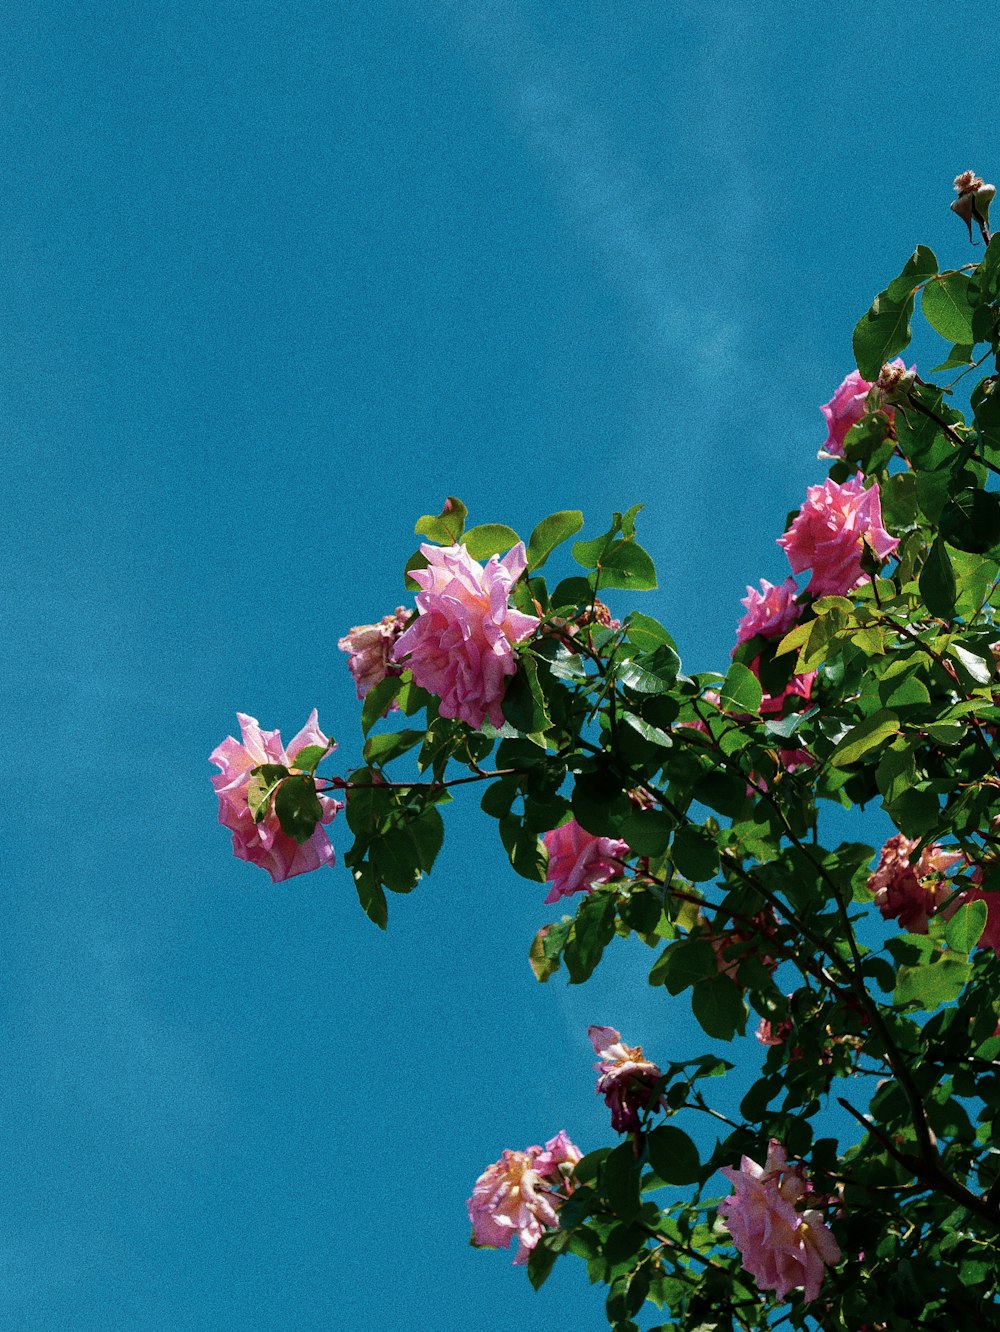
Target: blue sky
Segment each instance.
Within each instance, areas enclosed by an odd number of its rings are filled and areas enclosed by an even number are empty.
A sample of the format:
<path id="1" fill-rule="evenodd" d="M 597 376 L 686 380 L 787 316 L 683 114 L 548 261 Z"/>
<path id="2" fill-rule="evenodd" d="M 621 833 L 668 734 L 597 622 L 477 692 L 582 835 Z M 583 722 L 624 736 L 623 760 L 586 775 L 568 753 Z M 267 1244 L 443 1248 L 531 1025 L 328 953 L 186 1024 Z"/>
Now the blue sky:
<path id="1" fill-rule="evenodd" d="M 0 129 L 6 177 L 0 213 L 0 410 L 5 446 L 0 696 L 15 752 L 7 780 L 0 1001 L 6 1054 L 1 1090 L 0 1323 L 23 1329 L 472 1329 L 524 1318 L 541 1328 L 602 1326 L 600 1294 L 566 1261 L 537 1297 L 507 1256 L 469 1251 L 463 1199 L 498 1151 L 566 1131 L 585 1148 L 609 1141 L 605 1109 L 594 1096 L 587 1023 L 611 1024 L 664 1060 L 711 1046 L 674 1000 L 643 985 L 645 954 L 620 947 L 585 989 L 535 984 L 524 954 L 550 913 L 539 890 L 514 876 L 471 799 L 455 803 L 439 867 L 409 899 L 393 899 L 387 936 L 366 922 L 342 867 L 278 886 L 228 855 L 205 758 L 244 710 L 291 736 L 314 704 L 348 767 L 359 755 L 357 707 L 336 638 L 398 604 L 415 519 L 457 493 L 478 521 L 504 521 L 525 533 L 550 510 L 581 506 L 599 532 L 610 509 L 644 501 L 640 532 L 662 575 L 643 607 L 671 626 L 691 670 L 725 663 L 746 582 L 785 574 L 774 538 L 821 471 L 819 408 L 849 368 L 853 322 L 921 240 L 952 264 L 971 258 L 962 225 L 948 213 L 952 176 L 969 166 L 995 179 L 994 41 L 964 14 L 898 4 L 783 7 L 579 0 L 369 0 L 363 5 L 95 1 L 85 7 L 25 2 L 4 16 Z"/>

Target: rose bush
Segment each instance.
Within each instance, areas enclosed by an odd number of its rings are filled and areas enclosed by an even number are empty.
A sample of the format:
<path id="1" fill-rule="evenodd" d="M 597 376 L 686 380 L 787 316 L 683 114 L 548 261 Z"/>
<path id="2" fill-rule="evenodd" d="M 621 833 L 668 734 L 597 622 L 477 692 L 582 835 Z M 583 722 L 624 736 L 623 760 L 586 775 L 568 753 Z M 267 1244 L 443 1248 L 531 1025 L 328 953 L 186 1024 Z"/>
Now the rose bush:
<path id="1" fill-rule="evenodd" d="M 516 1248 L 535 1286 L 563 1256 L 577 1257 L 606 1289 L 606 1313 L 616 1332 L 637 1332 L 639 1316 L 690 1329 L 944 1329 L 1000 1326 L 1000 741 L 1000 375 L 1000 242 L 989 235 L 991 188 L 970 172 L 958 177 L 955 211 L 986 243 L 971 262 L 944 268 L 920 245 L 854 329 L 855 366 L 827 406 L 829 476 L 811 487 L 779 542 L 798 580 L 748 587 L 726 671 L 685 674 L 672 635 L 652 616 L 602 600 L 656 588 L 654 563 L 636 538 L 637 507 L 614 515 L 608 531 L 580 539 L 583 514 L 564 510 L 540 521 L 526 543 L 502 524 L 470 526 L 457 498 L 415 525 L 423 543 L 406 564 L 414 605 L 343 637 L 362 704 L 361 760 L 347 774 L 318 775 L 332 748 L 313 718 L 288 749 L 251 719 L 213 754 L 221 821 L 232 830 L 235 852 L 282 878 L 333 860 L 323 826 L 343 798 L 350 842 L 343 854 L 364 912 L 384 929 L 389 892 L 410 892 L 433 865 L 444 836 L 443 805 L 475 787 L 515 871 L 572 911 L 542 922 L 528 955 L 536 977 L 586 983 L 614 941 L 632 936 L 653 953 L 649 979 L 665 1008 L 687 1003 L 711 1047 L 695 1060 L 653 1061 L 607 1026 L 589 1028 L 613 1138 L 582 1157 L 563 1132 L 542 1146 L 506 1152 L 477 1179 L 467 1206 L 477 1246 Z M 919 375 L 902 362 L 918 300 L 926 325 L 947 341 L 938 369 Z M 871 807 L 892 827 L 881 847 L 829 834 Z"/>

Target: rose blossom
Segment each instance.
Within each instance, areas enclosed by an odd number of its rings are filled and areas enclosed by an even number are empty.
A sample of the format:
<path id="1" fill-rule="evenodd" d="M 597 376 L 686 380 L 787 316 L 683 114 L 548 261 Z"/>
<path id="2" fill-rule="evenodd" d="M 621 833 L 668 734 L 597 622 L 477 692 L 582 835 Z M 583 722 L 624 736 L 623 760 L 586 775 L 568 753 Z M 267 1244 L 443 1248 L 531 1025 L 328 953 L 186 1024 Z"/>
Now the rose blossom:
<path id="1" fill-rule="evenodd" d="M 720 1213 L 741 1256 L 743 1268 L 753 1276 L 762 1290 L 773 1290 L 781 1300 L 797 1287 L 802 1287 L 806 1303 L 817 1297 L 827 1266 L 839 1262 L 841 1254 L 837 1242 L 817 1211 L 795 1209 L 809 1189 L 801 1168 L 788 1166 L 783 1146 L 771 1138 L 765 1168 L 743 1155 L 739 1170 L 725 1166 L 720 1171 L 734 1185 L 734 1193 L 720 1203 Z"/>
<path id="2" fill-rule="evenodd" d="M 405 607 L 397 607 L 394 613 L 384 616 L 378 623 L 352 627 L 347 634 L 338 640 L 338 649 L 349 654 L 348 667 L 355 681 L 358 699 L 363 700 L 369 691 L 388 676 L 400 675 L 402 668 L 391 661 L 393 646 L 403 631 L 410 614 Z M 393 699 L 389 711 L 398 709 L 398 703 Z"/>
<path id="3" fill-rule="evenodd" d="M 840 384 L 830 401 L 819 408 L 827 421 L 828 435 L 819 453 L 819 457 L 842 457 L 845 437 L 851 427 L 863 419 L 867 411 L 867 398 L 874 385 L 862 377 L 858 370 L 850 372 Z M 902 359 L 897 357 L 890 365 L 903 373 L 915 372 L 915 366 L 908 372 Z M 891 422 L 894 418 L 895 409 L 883 401 L 878 404 Z"/>
<path id="4" fill-rule="evenodd" d="M 909 857 L 919 844 L 899 833 L 888 839 L 880 851 L 878 864 L 866 883 L 884 919 L 898 918 L 902 927 L 912 933 L 928 933 L 928 919 L 953 890 L 953 885 L 943 875 L 963 859 L 961 853 L 949 851 L 936 843 L 927 846 L 914 864 Z"/>
<path id="5" fill-rule="evenodd" d="M 619 1031 L 612 1028 L 592 1025 L 588 1029 L 588 1035 L 599 1061 L 594 1067 L 601 1073 L 596 1085 L 596 1094 L 604 1096 L 611 1113 L 612 1128 L 620 1134 L 640 1128 L 639 1110 L 648 1106 L 663 1075 L 656 1064 L 642 1057 L 642 1048 L 623 1045 Z"/>
<path id="6" fill-rule="evenodd" d="M 567 1173 L 559 1168 L 565 1164 L 574 1165 L 583 1155 L 561 1130 L 545 1147 L 531 1146 L 522 1151 L 504 1150 L 499 1161 L 491 1165 L 476 1181 L 466 1205 L 473 1230 L 472 1243 L 477 1247 L 508 1248 L 514 1236 L 518 1241 L 515 1265 L 524 1264 L 544 1231 L 558 1227 L 557 1209 L 564 1198 L 554 1190 L 562 1187 L 570 1191 Z"/>
<path id="7" fill-rule="evenodd" d="M 776 541 L 786 552 L 794 573 L 812 568 L 812 576 L 807 591 L 814 597 L 846 594 L 866 577 L 860 568 L 864 545 L 868 544 L 882 561 L 897 548 L 899 541 L 888 533 L 882 524 L 879 487 L 876 483 L 866 490 L 861 472 L 841 485 L 828 478 L 822 485 L 808 487 L 806 500 L 787 532 Z"/>
<path id="8" fill-rule="evenodd" d="M 318 728 L 317 713 L 314 708 L 305 725 L 285 749 L 282 744 L 279 731 L 263 731 L 255 718 L 237 713 L 242 735 L 242 743 L 229 736 L 214 750 L 209 760 L 222 770 L 210 778 L 219 798 L 219 822 L 231 830 L 234 853 L 237 857 L 265 868 L 275 883 L 334 862 L 334 851 L 320 825 L 305 843 L 299 844 L 282 830 L 272 802 L 262 820 L 256 823 L 247 803 L 252 769 L 263 764 L 281 764 L 294 768 L 295 757 L 307 746 L 319 745 L 329 749 L 335 747 Z M 318 796 L 323 812 L 320 822 L 327 825 L 342 806 L 341 802 L 324 796 Z"/>
<path id="9" fill-rule="evenodd" d="M 748 609 L 737 625 L 737 646 L 758 635 L 768 639 L 782 638 L 798 620 L 800 609 L 795 602 L 798 591 L 794 578 L 789 577 L 781 584 L 776 586 L 764 579 L 760 579 L 761 591 L 757 592 L 753 587 L 747 585 L 747 596 L 740 602 Z"/>
<path id="10" fill-rule="evenodd" d="M 441 716 L 459 719 L 478 730 L 486 718 L 499 729 L 504 720 L 500 705 L 508 678 L 517 671 L 513 645 L 527 637 L 541 621 L 511 608 L 508 600 L 513 585 L 526 567 L 525 545 L 520 541 L 502 560 L 494 554 L 485 567 L 471 558 L 463 546 L 439 547 L 425 543 L 419 548 L 428 561 L 428 568 L 411 570 L 410 576 L 423 588 L 415 600 L 419 616 L 394 644 L 392 659 L 411 668 L 415 683 L 440 699 Z"/>
<path id="11" fill-rule="evenodd" d="M 584 830 L 573 818 L 566 823 L 544 834 L 543 839 L 549 858 L 546 881 L 553 884 L 544 901 L 547 905 L 578 892 L 589 892 L 597 884 L 605 882 L 619 874 L 622 867 L 617 862 L 627 857 L 630 852 L 626 843 L 618 839 L 595 836 Z"/>

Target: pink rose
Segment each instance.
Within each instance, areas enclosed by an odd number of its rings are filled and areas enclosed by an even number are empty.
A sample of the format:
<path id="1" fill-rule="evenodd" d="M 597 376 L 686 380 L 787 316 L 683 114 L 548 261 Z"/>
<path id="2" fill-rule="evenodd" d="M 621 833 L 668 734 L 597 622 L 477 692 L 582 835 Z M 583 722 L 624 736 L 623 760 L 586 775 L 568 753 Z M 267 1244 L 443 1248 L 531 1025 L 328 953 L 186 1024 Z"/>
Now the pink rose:
<path id="1" fill-rule="evenodd" d="M 948 870 L 963 860 L 961 853 L 948 851 L 936 842 L 926 847 L 916 861 L 911 863 L 910 856 L 917 849 L 918 841 L 909 839 L 900 833 L 888 839 L 881 850 L 876 868 L 866 883 L 884 919 L 898 918 L 903 929 L 913 933 L 927 934 L 929 918 L 954 889 L 954 885 L 944 877 Z"/>
<path id="2" fill-rule="evenodd" d="M 440 712 L 443 717 L 458 718 L 478 730 L 486 718 L 499 729 L 504 720 L 500 705 L 508 678 L 516 673 L 516 662 L 513 645 L 525 639 L 541 621 L 511 608 L 508 599 L 514 583 L 527 566 L 524 544 L 519 542 L 503 559 L 492 555 L 484 569 L 460 544 L 442 548 L 424 543 L 420 549 L 429 562 L 427 569 L 411 571 L 411 576 L 423 589 L 416 599 L 418 618 L 395 643 L 392 660 L 410 667 L 415 683 L 440 699 Z"/>
<path id="3" fill-rule="evenodd" d="M 234 853 L 237 857 L 265 868 L 275 883 L 335 862 L 334 851 L 320 825 L 305 843 L 299 844 L 282 830 L 271 803 L 263 819 L 256 823 L 249 808 L 248 797 L 252 769 L 263 764 L 282 764 L 293 768 L 296 756 L 307 746 L 334 747 L 318 727 L 315 708 L 302 729 L 285 750 L 278 731 L 262 731 L 256 719 L 243 714 L 237 714 L 242 734 L 242 743 L 229 736 L 214 750 L 209 760 L 222 771 L 210 778 L 219 798 L 219 822 L 231 830 Z M 342 804 L 331 798 L 319 796 L 323 825 L 330 822 Z"/>
<path id="4" fill-rule="evenodd" d="M 980 886 L 983 876 L 982 868 L 978 865 L 973 871 L 972 876 L 975 886 L 967 890 L 961 899 L 963 904 L 974 901 L 982 901 L 986 903 L 988 912 L 986 926 L 978 944 L 978 948 L 991 949 L 1000 957 L 1000 892 L 993 890 L 985 890 Z"/>
<path id="5" fill-rule="evenodd" d="M 405 607 L 398 607 L 394 613 L 383 617 L 378 623 L 353 627 L 338 642 L 338 649 L 350 655 L 348 665 L 356 684 L 358 700 L 363 700 L 369 691 L 388 676 L 400 675 L 402 668 L 392 662 L 392 649 L 403 631 L 410 614 Z M 394 699 L 388 710 L 398 710 L 398 704 Z"/>
<path id="6" fill-rule="evenodd" d="M 779 1023 L 775 1029 L 769 1019 L 761 1017 L 755 1036 L 759 1043 L 767 1047 L 778 1046 L 785 1044 L 793 1029 L 791 1019 L 785 1019 Z"/>
<path id="7" fill-rule="evenodd" d="M 790 577 L 777 587 L 764 579 L 760 579 L 761 587 L 760 593 L 748 585 L 746 598 L 742 599 L 742 604 L 748 609 L 737 625 L 737 646 L 758 635 L 768 639 L 782 638 L 799 619 L 800 609 L 795 602 L 798 591 L 794 578 Z"/>
<path id="8" fill-rule="evenodd" d="M 621 874 L 622 868 L 621 862 L 631 853 L 625 842 L 618 839 L 594 836 L 583 829 L 574 818 L 570 821 L 544 834 L 543 839 L 549 858 L 546 881 L 553 884 L 543 902 L 550 904 L 578 892 L 590 892 L 593 887 Z"/>
<path id="9" fill-rule="evenodd" d="M 558 1135 L 546 1143 L 544 1149 L 536 1145 L 521 1151 L 508 1150 L 477 1179 L 466 1205 L 473 1230 L 472 1243 L 477 1247 L 508 1248 L 515 1235 L 518 1241 L 515 1265 L 524 1264 L 543 1233 L 558 1226 L 557 1209 L 572 1189 L 571 1173 L 560 1168 L 564 1165 L 574 1165 L 582 1155 L 561 1130 Z"/>
<path id="10" fill-rule="evenodd" d="M 829 480 L 807 489 L 807 499 L 788 530 L 777 542 L 786 552 L 794 573 L 812 568 L 812 576 L 807 590 L 815 599 L 827 595 L 846 595 L 866 577 L 861 568 L 861 557 L 865 543 L 871 547 L 878 558 L 884 560 L 897 548 L 899 541 L 889 535 L 882 524 L 879 487 L 876 483 L 866 490 L 859 474 L 842 484 Z"/>
<path id="11" fill-rule="evenodd" d="M 643 1058 L 641 1047 L 629 1047 L 623 1044 L 619 1031 L 608 1027 L 589 1026 L 588 1035 L 599 1061 L 594 1067 L 601 1073 L 596 1085 L 596 1094 L 604 1096 L 611 1113 L 612 1129 L 621 1133 L 637 1130 L 640 1126 L 639 1111 L 647 1107 L 654 1098 L 656 1087 L 664 1075 L 656 1064 Z"/>
<path id="12" fill-rule="evenodd" d="M 800 1167 L 788 1167 L 784 1149 L 776 1139 L 771 1139 L 765 1168 L 743 1155 L 739 1170 L 724 1166 L 720 1172 L 734 1185 L 734 1193 L 720 1203 L 720 1213 L 741 1256 L 743 1268 L 753 1276 L 762 1290 L 772 1290 L 783 1300 L 794 1288 L 803 1288 L 805 1302 L 816 1300 L 827 1266 L 839 1262 L 841 1255 L 837 1242 L 817 1211 L 796 1209 L 810 1188 Z"/>
<path id="13" fill-rule="evenodd" d="M 863 378 L 855 369 L 848 374 L 837 389 L 832 399 L 819 408 L 827 421 L 828 435 L 819 453 L 819 457 L 842 457 L 845 437 L 851 427 L 863 419 L 867 411 L 867 398 L 874 385 Z M 891 422 L 894 418 L 895 409 L 883 401 L 878 404 Z M 902 358 L 896 358 L 891 364 L 893 368 L 908 374 Z"/>

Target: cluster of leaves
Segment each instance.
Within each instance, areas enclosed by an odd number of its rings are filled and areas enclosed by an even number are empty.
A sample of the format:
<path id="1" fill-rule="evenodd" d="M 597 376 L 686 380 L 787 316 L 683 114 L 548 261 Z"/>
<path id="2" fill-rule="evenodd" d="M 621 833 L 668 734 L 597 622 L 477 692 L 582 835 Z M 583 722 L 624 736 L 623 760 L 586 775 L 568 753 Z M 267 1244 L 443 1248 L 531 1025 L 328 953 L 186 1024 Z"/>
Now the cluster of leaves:
<path id="1" fill-rule="evenodd" d="M 627 1332 L 647 1300 L 664 1310 L 666 1325 L 702 1329 L 774 1327 L 774 1301 L 757 1290 L 716 1219 L 720 1166 L 763 1157 L 772 1134 L 807 1168 L 846 1257 L 811 1306 L 794 1293 L 784 1311 L 788 1326 L 883 1329 L 1000 1326 L 1000 1036 L 1000 958 L 979 943 L 987 923 L 986 903 L 962 898 L 973 883 L 1000 894 L 995 818 L 1000 808 L 1000 688 L 995 647 L 1000 639 L 1000 379 L 991 372 L 972 389 L 968 419 L 954 406 L 956 386 L 918 378 L 852 429 L 830 475 L 840 482 L 859 471 L 880 487 L 885 523 L 901 541 L 891 566 L 868 560 L 868 579 L 848 595 L 802 600 L 799 622 L 780 642 L 757 638 L 739 646 L 725 674 L 684 675 L 674 640 L 654 618 L 635 611 L 614 622 L 600 598 L 605 591 L 655 589 L 654 563 L 636 539 L 637 505 L 594 539 L 580 539 L 581 513 L 556 512 L 534 528 L 512 603 L 541 620 L 539 631 L 520 647 L 499 730 L 445 719 L 406 671 L 373 688 L 363 705 L 364 763 L 347 781 L 347 818 L 356 841 L 346 857 L 367 915 L 386 926 L 386 892 L 409 892 L 432 866 L 444 836 L 440 808 L 459 784 L 483 784 L 482 802 L 518 875 L 542 883 L 548 866 L 541 836 L 570 815 L 589 833 L 623 840 L 631 850 L 619 877 L 581 897 L 575 911 L 540 930 L 529 955 L 539 981 L 566 967 L 570 983 L 586 982 L 613 939 L 633 934 L 654 952 L 648 981 L 690 1006 L 705 1035 L 719 1042 L 747 1038 L 748 1018 L 784 1032 L 736 1111 L 723 1115 L 704 1090 L 733 1066 L 715 1054 L 665 1070 L 662 1107 L 620 1145 L 590 1153 L 575 1170 L 576 1189 L 528 1265 L 537 1285 L 564 1251 L 584 1259 L 591 1280 L 606 1283 L 608 1321 Z M 908 344 L 917 295 L 928 324 L 952 345 L 935 374 L 964 373 L 996 359 L 1000 334 L 1000 240 L 992 240 L 978 265 L 942 272 L 932 252 L 921 246 L 856 327 L 857 366 L 869 381 Z M 876 802 L 905 837 L 962 852 L 949 905 L 922 935 L 881 929 L 867 885 L 876 848 L 861 843 L 821 844 L 822 801 L 846 810 Z M 508 550 L 519 537 L 498 523 L 465 529 L 465 506 L 451 498 L 441 514 L 422 517 L 415 530 L 431 543 L 463 543 L 477 560 Z M 312 778 L 259 771 L 285 831 L 301 837 Z M 850 1143 L 813 1135 L 816 1115 L 837 1099 L 862 1137 Z M 706 1156 L 673 1117 L 710 1115 L 724 1134 Z M 542 569 L 567 541 L 576 569 L 550 585 Z M 761 706 L 813 671 L 812 693 L 788 693 L 780 711 Z"/>

